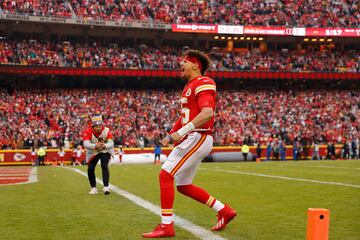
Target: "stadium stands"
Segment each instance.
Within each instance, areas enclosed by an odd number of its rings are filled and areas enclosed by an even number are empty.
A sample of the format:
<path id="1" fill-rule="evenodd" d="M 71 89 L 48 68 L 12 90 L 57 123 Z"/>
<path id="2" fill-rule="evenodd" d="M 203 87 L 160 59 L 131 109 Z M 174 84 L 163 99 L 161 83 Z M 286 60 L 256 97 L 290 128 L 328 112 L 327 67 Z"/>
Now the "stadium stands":
<path id="1" fill-rule="evenodd" d="M 101 90 L 75 89 L 69 90 L 60 89 L 56 90 L 39 90 L 15 91 L 11 96 L 4 90 L 0 90 L 0 148 L 21 148 L 43 144 L 53 147 L 66 144 L 76 144 L 80 142 L 83 128 L 87 126 L 89 113 L 97 112 L 104 114 L 105 122 L 113 131 L 116 143 L 126 146 L 137 146 L 137 142 L 140 137 L 144 137 L 146 145 L 152 145 L 157 136 L 169 129 L 178 116 L 178 101 L 172 98 L 174 91 L 126 90 Z M 331 142 L 341 143 L 346 140 L 360 138 L 360 95 L 358 91 L 345 91 L 309 90 L 293 92 L 289 91 L 271 91 L 267 90 L 255 91 L 232 91 L 228 90 L 218 92 L 216 131 L 215 136 L 215 145 L 241 145 L 245 140 L 249 145 L 253 142 L 260 142 L 265 145 L 273 136 L 281 137 L 290 144 L 295 138 L 304 139 L 310 142 L 315 139 L 322 143 Z"/>
<path id="2" fill-rule="evenodd" d="M 99 42 L 86 43 L 70 42 L 55 42 L 31 40 L 0 40 L 0 64 L 36 66 L 86 67 L 90 67 L 134 69 L 179 69 L 179 58 L 182 53 L 182 49 L 173 47 L 165 47 L 158 49 L 142 45 L 136 48 L 124 47 L 119 47 L 114 44 L 107 44 Z M 237 52 L 233 51 L 229 52 L 215 48 L 208 50 L 208 55 L 211 57 L 212 63 L 209 70 L 226 71 L 246 71 L 250 70 L 267 71 L 287 71 L 294 72 L 305 71 L 350 72 L 360 72 L 360 51 L 345 51 L 333 50 L 325 48 L 320 51 L 310 47 L 305 50 L 284 52 L 280 50 L 270 50 L 266 52 L 261 52 L 256 48 L 252 50 Z"/>
<path id="3" fill-rule="evenodd" d="M 1 0 L 0 5 L 5 13 L 16 13 L 43 16 L 71 17 L 74 11 L 74 17 L 81 18 L 92 19 L 134 21 L 165 23 L 210 23 L 244 25 L 318 27 L 359 27 L 360 21 L 360 6 L 356 0 L 335 1 L 307 0 L 296 1 L 292 0 L 282 1 L 266 0 L 268 1 L 252 0 L 241 1 L 237 0 L 207 1 L 196 1 L 192 0 L 180 1 L 160 0 L 138 1 L 126 1 L 104 0 L 98 1 L 94 0 L 68 1 L 60 0 L 56 1 L 26 0 L 17 1 L 7 0 Z"/>
<path id="4" fill-rule="evenodd" d="M 0 6 L 5 13 L 16 13 L 37 16 L 46 16 L 67 17 L 71 17 L 72 15 L 71 11 L 66 1 L 62 0 L 52 0 L 48 1 L 36 0 L 16 0 L 18 1 L 10 0 L 0 0 Z"/>
<path id="5" fill-rule="evenodd" d="M 301 38 L 290 36 L 286 41 L 277 36 L 265 39 L 263 43 L 268 46 L 261 48 L 256 41 L 240 43 L 235 41 L 233 51 L 226 51 L 226 40 L 216 42 L 213 37 L 194 40 L 190 35 L 179 40 L 169 32 L 158 34 L 161 41 L 142 39 L 142 35 L 156 31 L 150 27 L 142 29 L 145 33 L 130 33 L 117 36 L 128 30 L 126 26 L 107 32 L 108 27 L 81 25 L 61 25 L 61 21 L 40 24 L 25 20 L 19 26 L 17 21 L 27 17 L 4 20 L 0 41 L 0 67 L 23 69 L 19 66 L 134 69 L 178 69 L 180 57 L 185 46 L 204 46 L 212 62 L 209 70 L 222 72 L 241 71 L 294 72 L 280 79 L 291 82 L 291 74 L 317 72 L 335 72 L 337 81 L 346 80 L 339 73 L 360 73 L 360 53 L 355 37 L 342 41 L 333 36 L 332 43 L 327 42 L 305 43 Z M 178 102 L 171 98 L 175 92 L 159 90 L 131 90 L 119 89 L 120 84 L 112 90 L 69 89 L 47 90 L 18 90 L 41 79 L 43 75 L 36 76 L 28 67 L 27 76 L 30 82 L 22 81 L 23 85 L 15 83 L 24 77 L 11 69 L 3 73 L 1 86 L 15 89 L 10 96 L 6 90 L 0 90 L 0 148 L 21 148 L 44 144 L 54 146 L 76 144 L 80 142 L 82 129 L 87 123 L 88 115 L 93 112 L 103 113 L 105 121 L 113 130 L 117 143 L 126 146 L 136 146 L 139 138 L 144 137 L 148 145 L 172 126 L 166 125 L 176 121 Z M 314 27 L 360 27 L 360 7 L 357 0 L 334 1 L 307 0 L 295 1 L 226 0 L 216 1 L 188 0 L 183 1 L 83 0 L 79 1 L 71 0 L 0 0 L 0 13 L 15 13 L 30 16 L 51 16 L 85 20 L 90 19 L 125 21 L 139 21 L 153 23 L 203 23 L 259 26 Z M 296 138 L 311 140 L 316 139 L 320 142 L 342 142 L 346 139 L 359 138 L 360 98 L 359 91 L 323 90 L 295 90 L 291 91 L 269 90 L 251 91 L 235 90 L 223 83 L 224 90 L 219 91 L 215 140 L 215 145 L 241 145 L 244 141 L 265 143 L 274 136 L 280 136 L 290 143 Z M 317 80 L 324 81 L 321 85 L 326 86 L 327 76 L 332 74 L 323 73 Z M 47 78 L 43 84 L 49 86 L 51 81 L 63 73 Z M 97 84 L 80 84 L 75 87 L 97 87 Z M 261 73 L 254 83 L 261 85 Z M 136 89 L 136 83 L 129 81 L 130 87 Z M 305 77 L 295 80 L 304 81 L 309 80 Z M 61 87 L 66 87 L 67 82 L 63 81 Z M 86 76 L 78 74 L 80 80 Z M 110 75 L 115 78 L 124 76 Z"/>

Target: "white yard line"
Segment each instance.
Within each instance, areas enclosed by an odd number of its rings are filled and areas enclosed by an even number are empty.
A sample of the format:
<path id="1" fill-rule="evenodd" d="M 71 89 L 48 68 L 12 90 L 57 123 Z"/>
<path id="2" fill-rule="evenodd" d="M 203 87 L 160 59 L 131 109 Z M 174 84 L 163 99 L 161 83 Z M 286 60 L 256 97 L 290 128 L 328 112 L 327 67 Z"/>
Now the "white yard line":
<path id="1" fill-rule="evenodd" d="M 174 218 L 174 223 L 178 226 L 193 234 L 195 236 L 200 239 L 207 240 L 209 239 L 214 240 L 224 240 L 226 239 L 215 234 L 210 231 L 203 228 L 185 219 L 175 215 Z M 158 206 L 150 202 L 145 200 L 140 197 L 121 189 L 115 185 L 109 184 L 111 191 L 121 196 L 126 198 L 137 205 L 142 207 L 159 216 L 161 216 L 161 208 Z M 84 172 L 78 169 L 66 167 L 64 168 L 70 169 L 86 177 L 87 177 L 87 173 Z M 103 185 L 102 180 L 97 178 L 96 180 L 99 184 Z"/>
<path id="2" fill-rule="evenodd" d="M 345 183 L 332 182 L 315 180 L 306 179 L 298 178 L 287 177 L 274 175 L 260 174 L 256 173 L 239 171 L 227 170 L 217 169 L 199 168 L 199 169 L 207 171 L 213 171 L 229 173 L 234 174 L 248 175 L 262 177 L 273 178 L 287 180 L 295 181 L 299 181 L 315 183 L 331 185 L 345 186 L 347 187 L 360 188 L 360 185 L 349 184 Z"/>

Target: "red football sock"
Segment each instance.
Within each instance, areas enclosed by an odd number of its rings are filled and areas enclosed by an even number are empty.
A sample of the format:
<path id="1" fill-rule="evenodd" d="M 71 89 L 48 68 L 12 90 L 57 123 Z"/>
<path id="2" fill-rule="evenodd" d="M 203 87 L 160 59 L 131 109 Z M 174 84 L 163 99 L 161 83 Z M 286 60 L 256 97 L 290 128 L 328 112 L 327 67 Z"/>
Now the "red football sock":
<path id="1" fill-rule="evenodd" d="M 160 187 L 161 203 L 161 208 L 164 209 L 171 209 L 173 208 L 174 198 L 174 177 L 164 170 L 161 170 L 159 176 Z"/>
<path id="2" fill-rule="evenodd" d="M 187 185 L 177 186 L 177 190 L 181 193 L 201 203 L 206 204 L 210 207 L 215 203 L 216 199 L 209 195 L 210 194 L 203 189 L 195 185 L 191 184 L 189 185 Z"/>

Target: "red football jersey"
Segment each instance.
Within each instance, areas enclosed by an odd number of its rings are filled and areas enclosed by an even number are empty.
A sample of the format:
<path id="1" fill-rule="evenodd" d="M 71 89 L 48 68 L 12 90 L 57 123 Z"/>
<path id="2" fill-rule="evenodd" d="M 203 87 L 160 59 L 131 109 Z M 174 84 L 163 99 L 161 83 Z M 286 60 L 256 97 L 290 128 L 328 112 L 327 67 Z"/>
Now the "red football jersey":
<path id="1" fill-rule="evenodd" d="M 203 76 L 199 76 L 189 82 L 188 83 L 183 90 L 181 97 L 181 114 L 182 112 L 181 121 L 181 125 L 183 126 L 194 119 L 201 111 L 201 109 L 205 104 L 199 101 L 199 97 L 204 94 L 209 95 L 213 98 L 213 102 L 212 106 L 205 106 L 207 107 L 211 107 L 215 110 L 216 89 L 216 85 L 213 79 Z M 196 129 L 197 130 L 206 131 L 211 133 L 213 129 L 214 121 L 214 114 L 212 119 Z"/>

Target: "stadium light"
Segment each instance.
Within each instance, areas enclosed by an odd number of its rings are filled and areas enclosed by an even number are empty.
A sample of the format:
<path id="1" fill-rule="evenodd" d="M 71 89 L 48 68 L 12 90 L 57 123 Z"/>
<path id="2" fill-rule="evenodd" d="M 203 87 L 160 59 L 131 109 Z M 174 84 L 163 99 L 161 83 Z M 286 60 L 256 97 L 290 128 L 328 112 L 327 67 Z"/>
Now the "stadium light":
<path id="1" fill-rule="evenodd" d="M 264 40 L 264 38 L 260 37 L 259 39 L 260 41 Z"/>
<path id="2" fill-rule="evenodd" d="M 332 39 L 330 38 L 331 39 L 327 39 L 327 42 L 332 42 Z"/>
<path id="3" fill-rule="evenodd" d="M 253 37 L 252 40 L 257 40 L 257 37 Z"/>
<path id="4" fill-rule="evenodd" d="M 322 38 L 319 39 L 320 42 L 324 42 L 326 40 Z"/>
<path id="5" fill-rule="evenodd" d="M 240 40 L 244 40 L 245 38 L 244 37 L 240 37 Z"/>
<path id="6" fill-rule="evenodd" d="M 231 40 L 233 38 L 230 36 L 226 39 Z"/>
<path id="7" fill-rule="evenodd" d="M 247 37 L 246 40 L 251 40 L 251 37 Z"/>
<path id="8" fill-rule="evenodd" d="M 221 39 L 224 40 L 225 38 L 225 36 L 222 36 Z"/>
<path id="9" fill-rule="evenodd" d="M 238 40 L 238 37 L 234 37 L 234 40 Z"/>
<path id="10" fill-rule="evenodd" d="M 214 39 L 217 39 L 215 40 L 219 39 L 219 36 L 215 36 Z"/>
<path id="11" fill-rule="evenodd" d="M 304 38 L 305 43 L 306 42 L 310 40 L 308 38 Z"/>
<path id="12" fill-rule="evenodd" d="M 313 42 L 316 42 L 317 40 L 318 39 L 314 38 L 310 40 Z"/>

